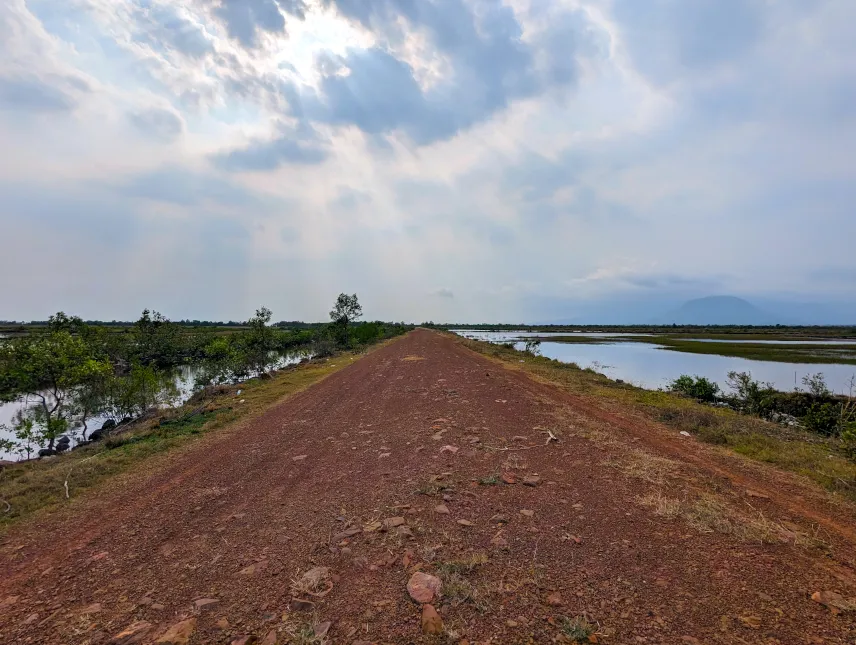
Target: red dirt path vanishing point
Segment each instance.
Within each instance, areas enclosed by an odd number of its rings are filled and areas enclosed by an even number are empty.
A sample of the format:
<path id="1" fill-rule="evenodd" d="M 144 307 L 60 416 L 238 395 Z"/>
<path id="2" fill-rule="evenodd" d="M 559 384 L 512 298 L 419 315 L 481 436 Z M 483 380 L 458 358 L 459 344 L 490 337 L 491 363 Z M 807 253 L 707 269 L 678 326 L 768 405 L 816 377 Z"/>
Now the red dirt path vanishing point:
<path id="1" fill-rule="evenodd" d="M 566 392 L 486 359 L 450 336 L 419 330 L 372 353 L 236 429 L 217 432 L 147 470 L 145 465 L 111 489 L 83 499 L 72 514 L 44 515 L 13 528 L 0 545 L 0 644 L 188 643 L 322 643 L 569 643 L 577 632 L 598 643 L 854 644 L 852 550 L 849 515 L 836 517 L 819 507 L 807 519 L 787 497 L 746 492 L 747 472 L 729 474 L 692 440 L 673 436 L 681 449 L 669 450 L 666 431 L 622 419 L 586 407 Z M 444 627 L 442 635 L 423 635 L 423 608 L 408 595 L 407 582 L 416 570 L 440 577 L 445 585 L 434 603 Z"/>

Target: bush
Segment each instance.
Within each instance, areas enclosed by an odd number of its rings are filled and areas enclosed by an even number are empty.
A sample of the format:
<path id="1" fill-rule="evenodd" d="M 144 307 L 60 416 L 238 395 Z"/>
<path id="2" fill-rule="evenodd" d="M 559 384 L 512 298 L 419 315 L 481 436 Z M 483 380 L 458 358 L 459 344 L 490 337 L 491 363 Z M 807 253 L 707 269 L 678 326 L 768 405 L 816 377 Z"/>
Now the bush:
<path id="1" fill-rule="evenodd" d="M 827 436 L 838 434 L 841 417 L 841 405 L 833 403 L 815 403 L 810 406 L 808 411 L 802 419 L 803 423 L 808 430 Z"/>
<path id="2" fill-rule="evenodd" d="M 703 377 L 697 376 L 682 375 L 669 384 L 670 391 L 679 393 L 704 402 L 715 402 L 719 391 L 719 386 L 715 383 Z"/>
<path id="3" fill-rule="evenodd" d="M 329 339 L 319 339 L 313 344 L 312 349 L 313 356 L 317 358 L 326 358 L 334 355 L 336 348 L 336 343 Z"/>

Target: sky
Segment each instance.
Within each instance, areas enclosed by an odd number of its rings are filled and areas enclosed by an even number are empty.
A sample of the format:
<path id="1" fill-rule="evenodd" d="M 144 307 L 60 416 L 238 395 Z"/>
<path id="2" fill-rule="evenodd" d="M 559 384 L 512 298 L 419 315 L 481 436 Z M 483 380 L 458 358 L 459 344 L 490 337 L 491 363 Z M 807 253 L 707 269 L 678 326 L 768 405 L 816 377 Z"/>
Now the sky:
<path id="1" fill-rule="evenodd" d="M 772 309 L 810 312 L 822 322 L 856 322 L 856 3 L 848 0 L 164 0 L 2 0 L 0 15 L 0 320 L 43 319 L 58 309 L 88 318 L 133 319 L 147 306 L 175 319 L 246 320 L 259 305 L 272 308 L 275 320 L 323 320 L 339 292 L 358 293 L 367 318 L 417 321 L 642 322 L 690 298 L 731 293 Z"/>

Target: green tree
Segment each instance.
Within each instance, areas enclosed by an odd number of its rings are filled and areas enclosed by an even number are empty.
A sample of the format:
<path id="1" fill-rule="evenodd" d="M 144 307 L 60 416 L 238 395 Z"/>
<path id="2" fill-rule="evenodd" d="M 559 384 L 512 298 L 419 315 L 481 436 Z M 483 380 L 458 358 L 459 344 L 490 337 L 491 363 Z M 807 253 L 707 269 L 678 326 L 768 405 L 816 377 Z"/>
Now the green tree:
<path id="1" fill-rule="evenodd" d="M 338 343 L 342 345 L 348 344 L 349 338 L 349 325 L 362 317 L 362 308 L 358 301 L 357 294 L 348 295 L 342 292 L 338 297 L 334 306 L 330 313 L 330 317 L 332 322 L 332 332 Z"/>
<path id="2" fill-rule="evenodd" d="M 80 336 L 76 336 L 67 331 L 62 330 L 6 340 L 0 347 L 0 399 L 7 402 L 16 400 L 33 401 L 28 413 L 38 430 L 39 441 L 53 449 L 56 438 L 68 430 L 73 410 L 71 403 L 76 390 L 89 380 L 111 371 L 111 365 L 106 361 L 95 357 L 91 348 Z"/>
<path id="3" fill-rule="evenodd" d="M 346 326 L 358 320 L 362 317 L 362 308 L 358 301 L 357 294 L 349 295 L 342 292 L 338 297 L 333 309 L 330 311 L 330 317 L 333 322 L 343 324 Z"/>
<path id="4" fill-rule="evenodd" d="M 266 307 L 261 307 L 247 323 L 249 330 L 243 335 L 242 342 L 245 363 L 249 372 L 261 373 L 270 362 L 270 355 L 275 346 L 275 330 L 269 324 L 273 313 Z"/>

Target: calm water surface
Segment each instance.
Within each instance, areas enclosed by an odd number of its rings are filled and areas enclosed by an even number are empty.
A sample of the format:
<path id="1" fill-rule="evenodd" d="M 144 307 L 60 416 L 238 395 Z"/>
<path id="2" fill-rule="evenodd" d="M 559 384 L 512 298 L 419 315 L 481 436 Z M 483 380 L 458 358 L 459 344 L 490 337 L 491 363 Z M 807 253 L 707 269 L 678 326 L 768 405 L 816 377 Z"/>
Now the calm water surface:
<path id="1" fill-rule="evenodd" d="M 176 405 L 180 405 L 186 402 L 195 392 L 195 381 L 200 371 L 199 366 L 179 366 L 175 371 L 174 382 L 178 391 L 178 396 L 176 400 Z M 26 407 L 27 403 L 19 401 L 0 405 L 0 439 L 13 438 L 13 434 L 2 427 L 4 425 L 11 426 L 14 417 L 18 411 Z M 304 352 L 296 352 L 277 356 L 267 367 L 265 371 L 283 368 L 297 363 L 302 359 L 312 355 Z M 108 417 L 96 417 L 88 421 L 88 431 L 90 432 L 101 427 Z M 18 456 L 13 456 L 0 450 L 0 459 L 16 459 Z M 73 436 L 73 433 L 69 432 L 69 436 Z M 73 437 L 72 444 L 76 443 Z"/>
<path id="2" fill-rule="evenodd" d="M 719 384 L 723 390 L 727 389 L 726 380 L 728 371 L 750 372 L 755 379 L 771 383 L 779 390 L 788 391 L 801 384 L 803 376 L 819 373 L 823 373 L 829 386 L 837 392 L 846 392 L 850 380 L 856 373 L 856 366 L 844 364 L 813 364 L 764 361 L 722 356 L 686 353 L 668 350 L 654 342 L 608 342 L 593 344 L 562 343 L 545 341 L 540 344 L 541 355 L 592 369 L 613 379 L 619 379 L 647 389 L 661 388 L 682 374 L 703 376 Z M 493 342 L 510 342 L 533 335 L 544 336 L 549 334 L 529 334 L 518 332 L 492 332 L 460 330 L 454 332 L 466 337 Z M 634 334 L 600 334 L 582 333 L 577 335 L 607 338 Z M 521 350 L 524 344 L 520 342 L 515 345 Z M 813 341 L 800 341 L 809 344 Z"/>

